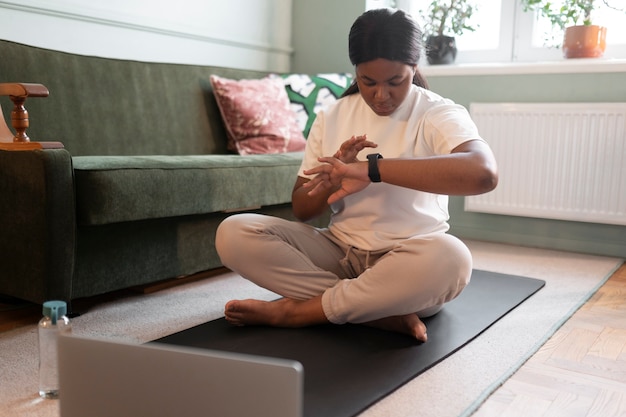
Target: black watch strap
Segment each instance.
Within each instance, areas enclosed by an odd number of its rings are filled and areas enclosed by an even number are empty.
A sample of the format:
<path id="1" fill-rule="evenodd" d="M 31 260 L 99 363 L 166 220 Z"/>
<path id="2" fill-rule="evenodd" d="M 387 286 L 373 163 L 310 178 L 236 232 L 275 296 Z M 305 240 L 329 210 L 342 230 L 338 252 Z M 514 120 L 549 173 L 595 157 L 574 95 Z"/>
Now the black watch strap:
<path id="1" fill-rule="evenodd" d="M 378 160 L 384 157 L 379 153 L 375 153 L 367 155 L 368 163 L 368 176 L 372 182 L 381 182 L 380 172 L 378 166 Z"/>

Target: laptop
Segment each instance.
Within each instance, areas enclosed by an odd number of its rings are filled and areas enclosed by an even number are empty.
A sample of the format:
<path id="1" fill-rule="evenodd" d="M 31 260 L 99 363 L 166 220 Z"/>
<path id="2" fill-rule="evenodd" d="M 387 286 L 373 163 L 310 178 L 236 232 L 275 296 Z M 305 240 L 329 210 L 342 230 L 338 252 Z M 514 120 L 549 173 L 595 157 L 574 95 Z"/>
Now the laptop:
<path id="1" fill-rule="evenodd" d="M 168 417 L 177 416 L 194 417 L 198 416 L 237 417 L 247 416 L 264 417 L 301 417 L 303 412 L 303 366 L 298 361 L 153 343 L 142 345 L 116 342 L 100 339 L 71 336 L 59 337 L 59 385 L 61 417 L 125 417 Z"/>

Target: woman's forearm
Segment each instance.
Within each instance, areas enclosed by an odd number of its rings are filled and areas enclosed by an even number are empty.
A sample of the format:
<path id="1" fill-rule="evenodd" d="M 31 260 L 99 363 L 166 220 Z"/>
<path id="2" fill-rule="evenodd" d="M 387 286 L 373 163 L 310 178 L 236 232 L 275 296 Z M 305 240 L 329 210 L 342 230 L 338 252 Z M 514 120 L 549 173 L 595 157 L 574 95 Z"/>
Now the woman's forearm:
<path id="1" fill-rule="evenodd" d="M 378 159 L 378 166 L 382 182 L 398 186 L 435 194 L 450 195 L 473 195 L 485 193 L 494 189 L 498 181 L 497 165 L 489 147 L 482 141 L 475 140 L 466 142 L 454 149 L 452 154 L 421 158 L 397 159 Z M 350 194 L 357 192 L 369 185 L 368 170 L 368 162 L 363 161 L 347 164 L 342 163 L 335 158 L 320 158 L 321 165 L 305 172 L 307 175 L 317 175 L 308 185 L 306 178 L 298 177 L 292 196 L 294 213 L 299 220 L 306 221 L 322 214 L 328 207 L 328 201 L 335 202 Z"/>
<path id="2" fill-rule="evenodd" d="M 480 194 L 493 190 L 497 184 L 497 169 L 489 155 L 484 155 L 480 152 L 459 152 L 443 156 L 418 159 L 379 159 L 379 170 L 382 181 L 386 183 L 431 193 L 449 195 L 473 195 Z"/>
<path id="3" fill-rule="evenodd" d="M 329 206 L 327 202 L 328 198 L 334 191 L 333 189 L 328 189 L 327 192 L 313 195 L 309 195 L 310 189 L 303 187 L 304 183 L 308 182 L 308 179 L 302 177 L 298 177 L 292 193 L 292 209 L 295 217 L 301 221 L 309 221 L 321 215 L 327 211 Z"/>

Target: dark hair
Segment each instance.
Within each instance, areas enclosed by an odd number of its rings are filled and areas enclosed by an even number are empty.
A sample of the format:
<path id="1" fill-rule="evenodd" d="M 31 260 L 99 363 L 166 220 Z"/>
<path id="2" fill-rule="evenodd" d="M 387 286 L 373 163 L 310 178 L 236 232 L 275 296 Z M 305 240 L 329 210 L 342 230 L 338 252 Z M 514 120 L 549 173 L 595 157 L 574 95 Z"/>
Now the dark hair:
<path id="1" fill-rule="evenodd" d="M 398 61 L 412 66 L 417 65 L 423 51 L 422 32 L 417 23 L 410 15 L 402 10 L 384 8 L 367 11 L 357 18 L 350 29 L 349 38 L 349 56 L 351 63 L 355 66 L 359 64 L 381 58 L 393 61 Z M 420 87 L 429 88 L 426 80 L 417 69 L 412 82 Z M 342 95 L 346 96 L 358 92 L 358 86 L 355 79 L 349 88 Z"/>

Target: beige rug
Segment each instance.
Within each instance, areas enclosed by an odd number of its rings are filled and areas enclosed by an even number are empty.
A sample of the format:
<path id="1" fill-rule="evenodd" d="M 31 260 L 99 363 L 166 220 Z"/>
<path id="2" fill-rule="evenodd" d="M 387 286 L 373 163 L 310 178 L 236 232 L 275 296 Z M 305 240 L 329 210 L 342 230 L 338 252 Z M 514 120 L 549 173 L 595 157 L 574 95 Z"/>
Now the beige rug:
<path id="1" fill-rule="evenodd" d="M 471 415 L 482 402 L 535 352 L 606 280 L 621 265 L 621 260 L 610 258 L 479 242 L 467 242 L 474 256 L 474 268 L 543 279 L 546 286 L 468 345 L 444 361 L 419 376 L 363 413 L 363 417 L 393 416 L 454 417 Z M 224 304 L 232 298 L 276 298 L 274 294 L 258 288 L 231 272 L 219 276 L 146 295 L 129 297 L 99 305 L 73 320 L 73 332 L 79 335 L 101 336 L 117 340 L 142 343 L 221 317 Z M 37 395 L 37 343 L 36 324 L 0 334 L 0 415 L 54 417 L 59 415 L 58 400 L 40 400 Z"/>

